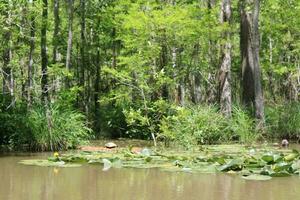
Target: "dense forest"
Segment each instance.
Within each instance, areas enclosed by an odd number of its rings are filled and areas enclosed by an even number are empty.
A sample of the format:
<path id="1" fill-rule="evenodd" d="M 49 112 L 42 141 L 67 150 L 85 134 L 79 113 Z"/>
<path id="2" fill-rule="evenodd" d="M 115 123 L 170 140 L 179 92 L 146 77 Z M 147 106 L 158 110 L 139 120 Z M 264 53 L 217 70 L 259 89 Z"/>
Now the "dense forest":
<path id="1" fill-rule="evenodd" d="M 0 0 L 0 7 L 0 88 L 0 144 L 13 148 L 19 149 L 24 147 L 35 150 L 55 150 L 75 147 L 88 139 L 107 137 L 115 138 L 124 137 L 154 140 L 155 146 L 157 141 L 175 142 L 188 148 L 198 144 L 209 144 L 229 142 L 239 142 L 244 143 L 276 139 L 300 139 L 300 0 L 294 0 L 102 0 Z"/>

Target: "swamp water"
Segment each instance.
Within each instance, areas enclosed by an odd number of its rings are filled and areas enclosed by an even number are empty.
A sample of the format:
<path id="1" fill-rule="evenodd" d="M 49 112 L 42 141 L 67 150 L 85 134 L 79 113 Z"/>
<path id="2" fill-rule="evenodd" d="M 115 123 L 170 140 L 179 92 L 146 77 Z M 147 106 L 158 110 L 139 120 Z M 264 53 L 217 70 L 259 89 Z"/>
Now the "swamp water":
<path id="1" fill-rule="evenodd" d="M 208 174 L 181 172 L 173 172 L 163 171 L 156 169 L 139 169 L 123 168 L 119 169 L 113 168 L 107 171 L 102 171 L 102 166 L 85 164 L 81 167 L 68 168 L 29 166 L 19 164 L 19 160 L 30 159 L 46 159 L 50 154 L 32 154 L 30 155 L 12 155 L 0 156 L 0 200 L 99 200 L 104 199 L 108 200 L 112 199 L 131 200 L 186 199 L 223 200 L 277 200 L 288 199 L 295 200 L 300 199 L 300 177 L 296 175 L 288 177 L 273 178 L 268 181 L 253 181 L 245 180 L 234 174 L 218 173 Z"/>

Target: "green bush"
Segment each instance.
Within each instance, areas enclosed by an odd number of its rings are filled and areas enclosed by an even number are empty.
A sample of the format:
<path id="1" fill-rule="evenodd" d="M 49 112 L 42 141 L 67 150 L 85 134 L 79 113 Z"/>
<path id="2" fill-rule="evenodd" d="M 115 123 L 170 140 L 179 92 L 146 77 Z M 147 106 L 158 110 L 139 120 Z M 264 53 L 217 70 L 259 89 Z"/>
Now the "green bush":
<path id="1" fill-rule="evenodd" d="M 172 116 L 174 113 L 174 106 L 168 102 L 162 99 L 160 99 L 153 102 L 145 102 L 146 106 L 143 104 L 139 106 L 133 106 L 123 110 L 123 112 L 126 118 L 127 125 L 127 129 L 126 133 L 128 137 L 143 139 L 151 139 L 151 133 L 153 133 L 156 138 L 160 136 L 156 134 L 159 132 L 161 121 L 167 116 Z"/>
<path id="2" fill-rule="evenodd" d="M 241 108 L 237 107 L 234 107 L 232 117 L 229 119 L 225 117 L 220 113 L 219 113 L 217 108 L 213 106 L 201 106 L 197 107 L 185 108 L 178 107 L 176 115 L 165 117 L 162 121 L 160 126 L 161 136 L 168 140 L 174 141 L 179 144 L 187 148 L 191 148 L 196 145 L 203 144 L 214 144 L 230 142 L 234 141 L 244 143 L 251 143 L 257 140 L 260 135 L 255 130 L 255 123 L 248 113 Z"/>
<path id="3" fill-rule="evenodd" d="M 234 137 L 230 139 L 233 140 L 237 140 L 242 143 L 252 143 L 256 141 L 260 136 L 260 132 L 259 134 L 255 129 L 255 121 L 249 114 L 246 110 L 239 107 L 233 107 L 233 110 L 232 117 L 228 122 L 228 127 L 231 132 L 232 133 L 228 135 L 232 135 Z"/>
<path id="4" fill-rule="evenodd" d="M 280 138 L 295 139 L 299 140 L 300 136 L 300 103 L 296 102 L 287 104 L 283 105 L 280 105 L 266 106 L 266 117 L 267 133 L 267 137 L 270 138 Z"/>
<path id="5" fill-rule="evenodd" d="M 222 142 L 226 142 L 230 138 L 227 124 L 227 120 L 222 114 L 218 113 L 217 108 L 212 106 L 200 106 L 198 107 L 185 109 L 185 108 L 178 107 L 176 115 L 166 117 L 162 120 L 160 128 L 161 132 L 161 135 L 167 139 L 172 140 L 182 145 L 187 148 L 190 148 L 198 144 L 213 144 Z"/>
<path id="6" fill-rule="evenodd" d="M 32 142 L 28 141 L 30 144 L 31 148 L 44 151 L 47 150 L 63 150 L 75 147 L 83 143 L 88 139 L 90 130 L 85 123 L 85 116 L 78 112 L 74 111 L 70 109 L 64 109 L 56 105 L 50 105 L 48 109 L 43 106 L 36 106 L 29 112 L 28 117 L 28 127 L 30 128 L 32 136 Z"/>
<path id="7" fill-rule="evenodd" d="M 16 146 L 17 143 L 24 144 L 24 140 L 23 136 L 28 136 L 30 131 L 26 124 L 26 108 L 25 108 L 21 105 L 17 105 L 13 108 L 6 109 L 8 108 L 5 107 L 1 107 L 0 110 L 0 145 L 5 145 L 11 147 Z"/>

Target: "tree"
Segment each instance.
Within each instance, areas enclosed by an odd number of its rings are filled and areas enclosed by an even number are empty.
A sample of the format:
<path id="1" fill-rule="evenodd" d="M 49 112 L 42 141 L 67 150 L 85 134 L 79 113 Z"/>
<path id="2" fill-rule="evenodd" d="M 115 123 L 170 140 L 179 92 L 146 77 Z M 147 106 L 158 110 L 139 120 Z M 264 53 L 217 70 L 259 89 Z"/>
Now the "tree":
<path id="1" fill-rule="evenodd" d="M 60 40 L 59 41 L 60 24 L 60 17 L 59 13 L 60 5 L 60 0 L 54 0 L 54 7 L 53 11 L 54 15 L 54 23 L 53 40 L 53 64 L 55 64 L 57 62 L 58 58 L 58 44 Z"/>
<path id="2" fill-rule="evenodd" d="M 2 92 L 5 98 L 4 102 L 8 103 L 10 103 L 6 105 L 9 107 L 14 104 L 14 98 L 13 100 L 14 94 L 14 83 L 13 70 L 11 66 L 12 54 L 12 48 L 11 50 L 12 43 L 11 39 L 12 35 L 12 26 L 11 28 L 12 19 L 11 15 L 12 3 L 13 2 L 9 1 L 4 4 L 6 9 L 5 11 L 4 9 L 5 21 L 5 25 L 4 23 L 5 28 L 3 32 L 3 47 L 4 47 L 2 55 L 3 64 L 2 75 L 3 75 Z"/>
<path id="3" fill-rule="evenodd" d="M 231 116 L 231 87 L 230 83 L 231 71 L 231 34 L 229 28 L 230 27 L 226 27 L 223 36 L 225 42 L 221 46 L 221 60 L 219 76 L 219 98 L 221 111 L 227 116 Z M 221 11 L 220 20 L 223 25 L 228 26 L 230 25 L 231 17 L 231 0 L 223 0 L 221 4 Z"/>
<path id="4" fill-rule="evenodd" d="M 27 104 L 29 108 L 32 104 L 32 98 L 33 80 L 33 74 L 34 70 L 33 69 L 34 59 L 33 59 L 35 47 L 35 16 L 32 14 L 30 17 L 30 24 L 29 22 L 30 28 L 30 41 L 29 60 L 27 74 L 28 78 L 27 79 Z M 35 1 L 33 0 L 31 3 L 31 7 L 34 7 L 34 3 Z"/>
<path id="5" fill-rule="evenodd" d="M 47 45 L 47 36 L 48 16 L 48 0 L 43 0 L 42 9 L 42 18 L 41 37 L 41 71 L 42 75 L 41 82 L 42 96 L 42 100 L 45 104 L 46 103 L 49 101 L 48 75 L 48 68 L 47 70 L 48 64 Z"/>
<path id="6" fill-rule="evenodd" d="M 259 28 L 259 14 L 260 0 L 241 0 L 241 29 L 240 44 L 241 48 L 242 70 L 242 95 L 244 104 L 248 106 L 254 106 L 255 112 L 255 116 L 259 123 L 259 126 L 263 125 L 264 119 L 264 101 L 262 92 L 261 77 L 261 72 L 259 60 L 259 49 L 260 45 Z"/>
<path id="7" fill-rule="evenodd" d="M 73 36 L 73 29 L 72 31 L 73 25 L 73 0 L 68 0 L 68 40 L 67 47 L 66 64 L 66 69 L 68 73 L 69 73 L 71 65 L 72 46 Z M 69 82 L 68 77 L 69 75 L 67 73 L 66 84 L 67 89 L 69 86 Z"/>

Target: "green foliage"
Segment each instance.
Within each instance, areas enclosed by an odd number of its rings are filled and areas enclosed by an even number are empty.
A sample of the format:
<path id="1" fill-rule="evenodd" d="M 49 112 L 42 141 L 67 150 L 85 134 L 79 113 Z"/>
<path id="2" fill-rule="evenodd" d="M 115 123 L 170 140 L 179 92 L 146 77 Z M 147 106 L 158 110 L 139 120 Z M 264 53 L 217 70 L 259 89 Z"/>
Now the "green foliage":
<path id="1" fill-rule="evenodd" d="M 249 114 L 246 110 L 239 107 L 234 107 L 233 110 L 232 118 L 228 120 L 228 126 L 230 130 L 232 133 L 233 137 L 237 137 L 238 141 L 242 142 L 243 143 L 251 143 L 256 142 L 259 136 L 259 133 L 255 131 L 255 122 L 254 120 Z M 234 139 L 236 138 L 231 138 Z"/>
<path id="2" fill-rule="evenodd" d="M 32 137 L 31 144 L 32 148 L 45 151 L 46 150 L 62 150 L 66 149 L 73 148 L 81 144 L 88 139 L 91 130 L 87 127 L 85 123 L 85 119 L 84 115 L 78 112 L 69 109 L 65 109 L 58 106 L 59 105 L 49 105 L 48 109 L 42 106 L 37 106 L 33 108 L 33 110 L 29 112 L 28 117 L 28 125 L 31 131 Z"/>
<path id="3" fill-rule="evenodd" d="M 126 134 L 130 137 L 133 137 L 143 139 L 149 139 L 151 138 L 151 134 L 154 134 L 156 138 L 161 136 L 156 134 L 159 132 L 159 127 L 162 121 L 162 119 L 173 114 L 171 113 L 174 113 L 174 106 L 164 100 L 161 99 L 153 102 L 145 102 L 148 104 L 146 107 L 140 106 L 142 107 L 136 107 L 138 106 L 134 105 L 128 109 L 123 111 L 126 118 L 126 121 L 128 125 Z"/>
<path id="4" fill-rule="evenodd" d="M 212 106 L 200 106 L 187 109 L 178 106 L 176 115 L 172 116 L 165 117 L 162 121 L 160 128 L 162 137 L 163 136 L 168 139 L 173 140 L 177 142 L 187 148 L 191 148 L 193 146 L 199 144 L 213 144 L 228 141 L 229 135 L 227 135 L 227 120 L 223 115 L 219 114 L 216 108 Z"/>
<path id="5" fill-rule="evenodd" d="M 217 108 L 212 106 L 201 106 L 197 107 L 186 108 L 178 107 L 177 112 L 172 116 L 168 116 L 163 119 L 160 126 L 161 135 L 167 139 L 172 140 L 182 145 L 187 148 L 190 148 L 199 144 L 216 144 L 224 142 L 235 141 L 243 143 L 251 143 L 256 141 L 259 135 L 254 129 L 255 125 L 254 120 L 250 117 L 246 111 L 239 107 L 235 107 L 233 113 L 232 118 L 227 118 L 218 112 Z"/>
<path id="6" fill-rule="evenodd" d="M 92 165 L 103 164 L 103 172 L 114 168 L 154 168 L 164 170 L 162 171 L 189 173 L 207 173 L 228 172 L 241 175 L 241 178 L 248 180 L 268 180 L 274 177 L 282 177 L 286 176 L 299 175 L 300 163 L 298 150 L 283 150 L 268 146 L 258 147 L 247 147 L 240 145 L 214 145 L 212 146 L 204 146 L 205 151 L 183 151 L 179 152 L 169 151 L 160 152 L 156 150 L 153 151 L 146 148 L 141 151 L 145 153 L 133 153 L 124 148 L 117 152 L 82 152 L 70 153 L 47 158 L 49 160 L 23 160 L 19 162 L 20 164 L 37 166 L 42 167 L 80 167 L 81 163 L 94 164 Z"/>
<path id="7" fill-rule="evenodd" d="M 241 95 L 241 65 L 239 28 L 240 24 L 240 6 L 243 1 L 231 1 L 232 15 L 229 23 L 220 24 L 220 2 L 210 8 L 205 1 L 186 0 L 176 1 L 138 0 L 90 0 L 88 1 L 74 1 L 73 32 L 69 35 L 68 28 L 69 24 L 68 1 L 60 1 L 58 24 L 55 24 L 53 9 L 48 5 L 47 35 L 48 63 L 47 74 L 41 74 L 41 56 L 40 49 L 43 1 L 1 1 L 0 6 L 0 73 L 1 77 L 0 112 L 0 144 L 9 144 L 14 147 L 28 145 L 32 148 L 44 150 L 49 149 L 64 149 L 78 145 L 88 134 L 86 121 L 94 126 L 97 137 L 125 137 L 147 139 L 154 138 L 176 141 L 188 148 L 198 144 L 208 144 L 232 141 L 251 143 L 260 137 L 252 117 L 242 108 L 234 108 L 231 119 L 224 118 L 212 104 L 217 104 L 218 83 L 217 79 L 222 47 L 228 41 L 223 35 L 230 32 L 231 58 L 230 86 L 232 90 L 232 103 L 238 103 Z M 299 138 L 299 84 L 300 73 L 299 66 L 300 44 L 300 0 L 269 0 L 260 2 L 260 61 L 264 101 L 275 106 L 266 108 L 267 137 Z M 48 90 L 51 104 L 47 107 L 41 100 L 41 77 L 47 78 Z M 66 52 L 69 36 L 73 35 L 71 52 L 70 69 L 66 68 Z M 253 9 L 253 5 L 246 5 L 247 12 Z M 58 37 L 53 33 L 58 25 Z M 201 99 L 195 101 L 195 92 Z M 298 103 L 288 104 L 282 102 L 294 101 Z M 31 70 L 27 65 L 33 60 Z M 188 107 L 193 102 L 199 104 Z M 53 55 L 55 48 L 58 55 Z M 85 112 L 86 120 L 81 113 Z"/>
<path id="8" fill-rule="evenodd" d="M 16 104 L 14 108 L 8 108 L 2 104 L 1 103 L 3 102 L 0 102 L 0 122 L 1 120 L 0 127 L 0 144 L 4 145 L 8 145 L 11 147 L 18 144 L 24 144 L 24 138 L 19 136 L 28 136 L 30 132 L 30 131 L 26 124 L 26 107 L 23 105 Z M 2 100 L 1 96 L 0 97 Z"/>
<path id="9" fill-rule="evenodd" d="M 300 104 L 296 102 L 288 104 L 267 106 L 266 109 L 266 123 L 268 130 L 266 135 L 270 138 L 284 138 L 297 139 L 299 142 L 300 136 Z"/>
<path id="10" fill-rule="evenodd" d="M 44 106 L 34 104 L 29 111 L 26 110 L 26 106 L 16 105 L 13 109 L 4 107 L 1 107 L 0 118 L 1 121 L 0 126 L 0 144 L 8 146 L 13 149 L 34 150 L 40 150 L 44 151 L 49 150 L 63 150 L 76 147 L 81 144 L 87 141 L 87 139 L 91 138 L 91 131 L 87 126 L 85 116 L 82 114 L 69 108 L 64 108 L 56 104 L 49 104 L 48 112 Z"/>

